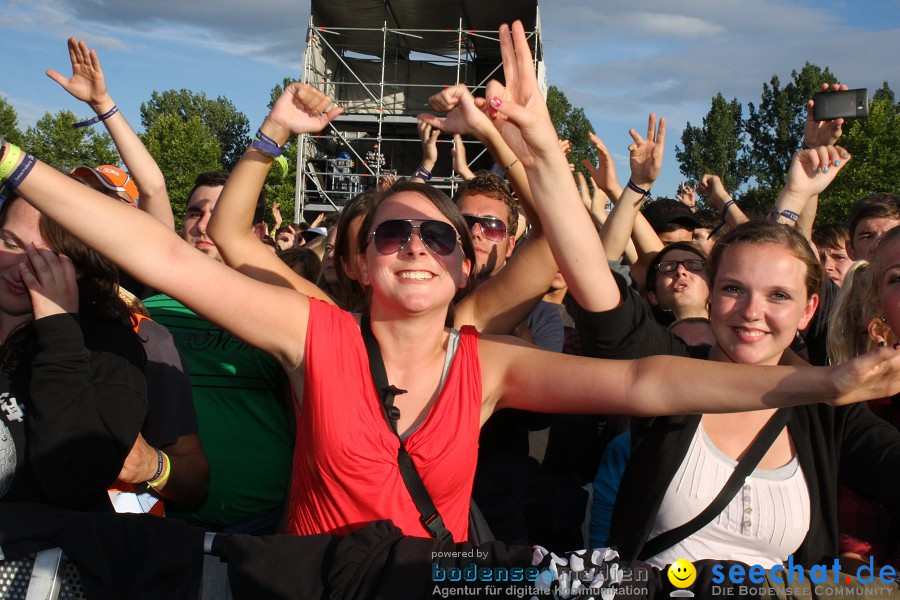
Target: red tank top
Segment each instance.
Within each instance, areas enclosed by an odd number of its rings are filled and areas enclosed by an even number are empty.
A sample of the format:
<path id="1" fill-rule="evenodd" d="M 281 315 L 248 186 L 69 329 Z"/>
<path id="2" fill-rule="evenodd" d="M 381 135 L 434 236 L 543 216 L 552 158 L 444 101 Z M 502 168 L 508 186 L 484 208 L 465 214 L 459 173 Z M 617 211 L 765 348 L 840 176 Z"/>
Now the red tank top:
<path id="1" fill-rule="evenodd" d="M 406 535 L 428 537 L 428 533 L 419 520 L 419 514 L 402 479 L 397 462 L 398 440 L 387 426 L 370 373 L 366 351 L 358 325 L 351 314 L 311 298 L 306 347 L 306 364 L 302 411 L 298 425 L 288 531 L 298 534 L 345 533 L 374 520 L 391 519 Z M 443 387 L 426 420 L 405 440 L 406 448 L 455 542 L 467 541 L 468 509 L 476 464 L 482 392 L 477 330 L 467 326 L 460 331 L 460 342 Z"/>

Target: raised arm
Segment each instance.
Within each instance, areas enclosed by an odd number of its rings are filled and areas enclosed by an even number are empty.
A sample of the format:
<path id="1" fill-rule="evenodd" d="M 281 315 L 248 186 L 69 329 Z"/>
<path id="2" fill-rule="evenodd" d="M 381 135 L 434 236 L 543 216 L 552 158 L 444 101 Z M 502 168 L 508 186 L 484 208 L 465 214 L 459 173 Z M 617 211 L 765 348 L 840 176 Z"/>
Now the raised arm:
<path id="1" fill-rule="evenodd" d="M 778 222 L 795 226 L 800 215 L 812 197 L 816 197 L 827 188 L 837 175 L 851 159 L 850 153 L 838 146 L 821 146 L 795 152 L 787 176 L 786 184 L 777 197 L 771 216 Z"/>
<path id="2" fill-rule="evenodd" d="M 17 193 L 36 208 L 59 223 L 78 238 L 151 287 L 176 298 L 202 316 L 247 342 L 268 352 L 286 364 L 298 365 L 303 359 L 308 311 L 308 297 L 293 291 L 257 282 L 210 258 L 183 241 L 169 228 L 147 214 L 77 182 L 21 151 L 11 173 L 2 178 L 8 183 L 18 183 Z M 18 150 L 7 143 L 2 148 L 1 162 L 11 153 L 18 154 Z M 135 232 L 140 232 L 141 244 L 134 244 Z"/>
<path id="3" fill-rule="evenodd" d="M 483 418 L 498 408 L 518 408 L 537 412 L 630 414 L 642 416 L 699 413 L 728 413 L 816 402 L 838 405 L 890 396 L 900 391 L 900 351 L 888 347 L 860 356 L 852 366 L 848 363 L 834 367 L 756 366 L 697 360 L 671 356 L 657 356 L 631 361 L 593 359 L 555 354 L 483 335 L 479 347 L 485 376 L 483 382 L 486 397 Z"/>
<path id="4" fill-rule="evenodd" d="M 250 145 L 232 172 L 219 198 L 207 229 L 226 264 L 246 275 L 260 281 L 296 290 L 306 295 L 333 303 L 329 296 L 312 282 L 301 277 L 261 243 L 251 229 L 257 199 L 274 157 Z M 293 131 L 318 131 L 342 111 L 339 107 L 319 116 L 312 111 L 328 109 L 331 99 L 309 85 L 296 83 L 288 87 L 277 101 L 260 129 L 261 133 L 282 147 Z"/>
<path id="5" fill-rule="evenodd" d="M 453 160 L 453 169 L 462 179 L 467 180 L 473 178 L 474 174 L 469 167 L 467 160 L 467 154 L 464 143 L 460 134 L 453 134 L 454 143 L 451 152 Z"/>
<path id="6" fill-rule="evenodd" d="M 719 212 L 723 224 L 727 224 L 731 228 L 749 220 L 725 188 L 720 179 L 717 175 L 710 174 L 706 174 L 702 176 L 697 188 L 698 192 L 707 196 L 707 202 L 712 208 Z"/>
<path id="7" fill-rule="evenodd" d="M 456 134 L 472 134 L 486 146 L 497 164 L 504 165 L 507 176 L 533 226 L 531 235 L 497 274 L 468 294 L 454 307 L 455 326 L 470 324 L 487 333 L 510 333 L 533 309 L 547 291 L 557 268 L 539 222 L 534 213 L 534 203 L 525 173 L 520 161 L 465 86 L 459 85 L 446 89 L 432 97 L 431 104 L 437 110 L 447 112 L 447 117 L 442 119 L 433 115 L 424 114 L 419 117 L 440 130 Z"/>
<path id="8" fill-rule="evenodd" d="M 533 195 L 537 200 L 537 212 L 559 267 L 574 296 L 589 310 L 603 310 L 614 307 L 618 302 L 618 293 L 605 257 L 603 246 L 590 217 L 585 211 L 565 156 L 560 152 L 558 138 L 536 80 L 531 54 L 522 24 L 516 21 L 511 29 L 501 25 L 500 38 L 506 88 L 494 81 L 488 84 L 488 93 L 493 123 L 525 168 Z"/>
<path id="9" fill-rule="evenodd" d="M 420 118 L 417 124 L 417 128 L 422 148 L 422 159 L 416 172 L 409 180 L 425 183 L 432 179 L 432 171 L 438 159 L 437 140 L 440 133 L 440 129 L 435 128 L 430 124 Z"/>
<path id="10" fill-rule="evenodd" d="M 138 207 L 173 230 L 175 223 L 163 175 L 157 164 L 119 110 L 102 119 L 129 173 L 136 183 L 139 193 Z M 101 65 L 95 50 L 89 50 L 86 43 L 73 37 L 67 41 L 72 68 L 72 76 L 68 78 L 53 70 L 47 70 L 46 74 L 74 97 L 88 104 L 97 115 L 105 115 L 116 107 L 108 91 Z"/>
<path id="11" fill-rule="evenodd" d="M 647 137 L 643 138 L 633 129 L 629 131 L 634 143 L 629 146 L 629 160 L 631 171 L 629 185 L 622 189 L 613 209 L 601 233 L 601 237 L 609 260 L 614 260 L 623 254 L 629 238 L 633 239 L 638 255 L 638 260 L 647 263 L 663 246 L 662 242 L 644 217 L 640 210 L 646 196 L 637 190 L 649 191 L 659 174 L 662 164 L 665 136 L 665 119 L 660 119 L 657 126 L 656 115 L 650 114 L 648 121 Z M 598 137 L 595 142 L 601 167 L 598 171 L 608 172 L 612 167 L 612 157 Z"/>

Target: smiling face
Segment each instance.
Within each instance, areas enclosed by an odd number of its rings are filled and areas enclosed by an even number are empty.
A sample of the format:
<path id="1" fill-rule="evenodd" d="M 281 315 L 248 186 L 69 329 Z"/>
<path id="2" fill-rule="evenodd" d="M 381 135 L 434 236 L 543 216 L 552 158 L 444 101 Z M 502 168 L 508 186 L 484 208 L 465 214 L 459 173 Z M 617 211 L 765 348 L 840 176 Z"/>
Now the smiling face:
<path id="1" fill-rule="evenodd" d="M 815 293 L 810 297 L 807 290 L 807 265 L 791 253 L 785 244 L 737 242 L 724 249 L 711 290 L 711 310 L 710 317 L 717 344 L 710 357 L 745 364 L 776 365 L 798 330 L 805 328 L 812 317 L 818 304 L 818 297 Z"/>
<path id="2" fill-rule="evenodd" d="M 413 225 L 421 225 L 421 221 L 435 220 L 450 224 L 450 220 L 425 196 L 413 191 L 401 191 L 389 197 L 378 207 L 367 233 L 369 242 L 359 264 L 361 283 L 372 288 L 372 312 L 403 315 L 416 314 L 437 310 L 445 313 L 456 291 L 465 285 L 472 264 L 464 257 L 460 244 L 454 244 L 452 253 L 444 256 L 435 253 L 422 242 L 420 229 L 414 230 L 409 241 L 402 249 L 390 254 L 381 254 L 372 242 L 372 234 L 381 223 L 394 220 L 413 220 Z"/>

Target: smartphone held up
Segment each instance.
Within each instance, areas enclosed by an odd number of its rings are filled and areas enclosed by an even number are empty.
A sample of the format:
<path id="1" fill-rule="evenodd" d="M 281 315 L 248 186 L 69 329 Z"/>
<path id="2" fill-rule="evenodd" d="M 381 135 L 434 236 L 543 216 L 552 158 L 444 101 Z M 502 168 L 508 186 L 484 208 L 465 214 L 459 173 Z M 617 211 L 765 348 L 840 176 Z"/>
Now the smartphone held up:
<path id="1" fill-rule="evenodd" d="M 866 88 L 848 90 L 819 92 L 813 96 L 813 118 L 817 121 L 832 120 L 840 118 L 860 118 L 868 116 L 868 100 Z"/>

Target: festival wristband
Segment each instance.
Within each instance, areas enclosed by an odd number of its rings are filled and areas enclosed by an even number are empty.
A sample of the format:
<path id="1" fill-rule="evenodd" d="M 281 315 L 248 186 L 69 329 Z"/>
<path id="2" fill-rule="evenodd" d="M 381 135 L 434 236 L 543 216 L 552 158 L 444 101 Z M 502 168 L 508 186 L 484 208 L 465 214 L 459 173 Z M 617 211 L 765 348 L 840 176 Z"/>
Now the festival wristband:
<path id="1" fill-rule="evenodd" d="M 10 143 L 8 145 L 8 150 L 0 166 L 0 180 L 5 180 L 12 172 L 21 155 L 21 148 Z"/>
<path id="2" fill-rule="evenodd" d="M 151 488 L 155 489 L 164 486 L 170 476 L 171 470 L 171 460 L 164 452 L 157 450 L 160 456 L 164 458 L 165 466 L 160 477 L 147 481 L 147 485 Z"/>
<path id="3" fill-rule="evenodd" d="M 9 190 L 15 190 L 33 168 L 37 161 L 34 156 L 26 152 L 22 161 L 9 177 L 6 178 L 5 184 L 5 188 Z"/>
<path id="4" fill-rule="evenodd" d="M 721 217 L 723 221 L 725 220 L 727 212 L 731 206 L 736 204 L 736 201 L 732 199 L 725 203 L 723 207 Z"/>
<path id="5" fill-rule="evenodd" d="M 627 184 L 627 188 L 645 197 L 649 196 L 651 190 L 646 190 L 638 186 L 630 179 Z"/>
<path id="6" fill-rule="evenodd" d="M 96 116 L 90 119 L 83 121 L 75 123 L 71 126 L 74 128 L 81 128 L 90 126 L 102 121 L 104 121 L 119 111 L 118 107 L 115 104 L 110 110 L 105 113 Z"/>

